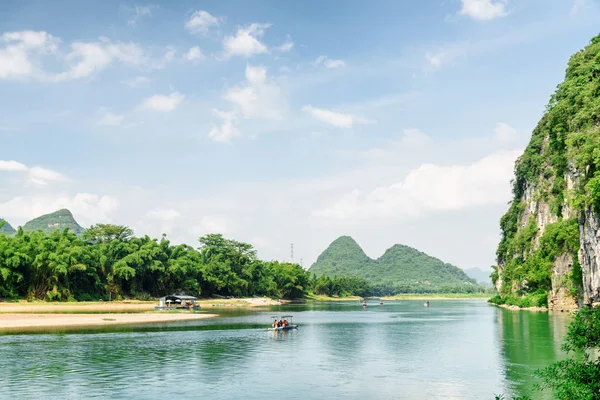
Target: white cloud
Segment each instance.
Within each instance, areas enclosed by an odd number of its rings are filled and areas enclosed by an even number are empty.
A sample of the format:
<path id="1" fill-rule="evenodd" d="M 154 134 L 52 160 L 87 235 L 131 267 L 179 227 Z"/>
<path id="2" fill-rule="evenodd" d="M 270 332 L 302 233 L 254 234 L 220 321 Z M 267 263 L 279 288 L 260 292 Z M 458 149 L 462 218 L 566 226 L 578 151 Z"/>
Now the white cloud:
<path id="1" fill-rule="evenodd" d="M 174 110 L 179 104 L 183 102 L 185 96 L 178 92 L 174 92 L 168 95 L 154 95 L 144 100 L 140 107 L 140 108 L 145 109 L 149 109 L 162 112 L 169 112 Z"/>
<path id="2" fill-rule="evenodd" d="M 338 219 L 361 218 L 395 218 L 399 219 L 415 217 L 436 211 L 456 210 L 485 205 L 503 204 L 510 199 L 510 189 L 509 182 L 513 175 L 514 162 L 523 151 L 520 150 L 491 154 L 469 165 L 452 165 L 446 166 L 431 164 L 424 164 L 409 172 L 401 182 L 378 187 L 366 193 L 360 190 L 354 190 L 344 196 L 332 206 L 316 211 L 315 216 Z"/>
<path id="3" fill-rule="evenodd" d="M 286 110 L 287 105 L 280 88 L 276 83 L 269 80 L 267 76 L 267 69 L 261 66 L 253 66 L 247 65 L 246 70 L 246 85 L 239 87 L 234 87 L 230 89 L 225 93 L 224 98 L 240 109 L 244 118 L 255 118 L 271 120 L 281 120 Z"/>
<path id="4" fill-rule="evenodd" d="M 77 221 L 84 226 L 88 226 L 100 222 L 107 222 L 111 220 L 111 216 L 118 208 L 119 204 L 116 198 L 111 196 L 86 193 L 78 193 L 73 196 L 65 194 L 61 194 L 40 196 L 19 196 L 0 204 L 0 215 L 9 219 L 25 222 L 29 220 L 51 212 L 64 208 L 69 209 L 74 215 Z"/>
<path id="5" fill-rule="evenodd" d="M 101 125 L 116 126 L 121 125 L 124 119 L 124 116 L 115 114 L 108 112 L 106 112 L 102 118 L 98 121 L 98 124 Z"/>
<path id="6" fill-rule="evenodd" d="M 215 27 L 219 25 L 222 19 L 214 16 L 206 11 L 200 10 L 193 13 L 191 17 L 185 22 L 185 28 L 191 33 L 203 35 L 207 35 L 211 27 Z"/>
<path id="7" fill-rule="evenodd" d="M 6 171 L 10 172 L 15 171 L 27 171 L 28 169 L 26 165 L 22 163 L 12 160 L 5 161 L 1 160 L 0 161 L 0 171 Z"/>
<path id="8" fill-rule="evenodd" d="M 43 79 L 44 75 L 43 71 L 39 65 L 38 59 L 43 55 L 55 53 L 61 41 L 44 31 L 21 31 L 19 32 L 11 32 L 5 33 L 0 36 L 0 43 L 4 43 L 4 47 L 0 47 L 0 79 L 22 78 L 32 77 L 39 79 Z"/>
<path id="9" fill-rule="evenodd" d="M 430 67 L 436 69 L 440 68 L 444 60 L 444 56 L 443 53 L 434 53 L 426 52 L 425 56 Z"/>
<path id="10" fill-rule="evenodd" d="M 119 64 L 129 67 L 161 69 L 174 59 L 176 50 L 169 48 L 159 59 L 154 59 L 138 44 L 131 42 L 114 42 L 107 38 L 101 36 L 97 41 L 91 42 L 72 41 L 67 51 L 60 49 L 61 40 L 44 31 L 22 31 L 18 32 L 10 32 L 0 35 L 0 79 L 33 79 L 45 82 L 62 82 L 86 78 L 98 73 L 114 65 Z M 45 68 L 45 63 L 52 64 L 52 72 Z M 65 65 L 62 69 L 56 68 L 54 64 Z"/>
<path id="11" fill-rule="evenodd" d="M 149 5 L 143 6 L 139 5 L 135 5 L 133 11 L 132 9 L 132 14 L 131 18 L 127 21 L 127 25 L 135 27 L 138 21 L 144 17 L 148 17 L 152 16 L 152 10 L 158 6 Z"/>
<path id="12" fill-rule="evenodd" d="M 291 51 L 294 47 L 294 42 L 291 40 L 289 39 L 281 45 L 276 47 L 276 50 L 282 52 L 287 52 Z"/>
<path id="13" fill-rule="evenodd" d="M 460 14 L 469 16 L 474 19 L 482 21 L 487 21 L 508 15 L 506 8 L 507 0 L 462 0 L 462 6 Z"/>
<path id="14" fill-rule="evenodd" d="M 128 80 L 122 81 L 122 83 L 133 88 L 138 87 L 147 83 L 151 82 L 151 79 L 147 77 L 143 76 L 135 76 L 137 77 Z"/>
<path id="15" fill-rule="evenodd" d="M 100 38 L 99 42 L 75 42 L 71 44 L 71 51 L 65 58 L 71 65 L 66 71 L 52 76 L 51 80 L 58 82 L 84 78 L 103 70 L 112 64 L 116 61 L 131 66 L 140 66 L 148 60 L 140 46 L 134 43 L 113 43 L 109 40 L 105 38 Z"/>
<path id="16" fill-rule="evenodd" d="M 497 145 L 502 146 L 511 146 L 515 144 L 518 139 L 518 135 L 515 129 L 511 126 L 505 123 L 497 123 L 493 131 L 493 140 Z"/>
<path id="17" fill-rule="evenodd" d="M 0 172 L 20 172 L 25 173 L 26 183 L 41 186 L 46 185 L 51 182 L 70 181 L 67 177 L 55 171 L 45 168 L 36 166 L 34 167 L 30 167 L 23 163 L 12 160 L 6 161 L 0 160 Z"/>
<path id="18" fill-rule="evenodd" d="M 213 140 L 217 142 L 230 142 L 232 138 L 241 134 L 234 124 L 235 120 L 235 112 L 224 112 L 216 109 L 212 109 L 213 115 L 214 115 L 222 119 L 223 121 L 221 125 L 217 126 L 213 126 L 209 133 L 209 137 Z"/>
<path id="19" fill-rule="evenodd" d="M 172 221 L 176 219 L 181 218 L 181 214 L 177 210 L 169 208 L 168 209 L 162 208 L 157 208 L 146 213 L 149 218 L 164 221 Z"/>
<path id="20" fill-rule="evenodd" d="M 28 169 L 28 179 L 30 183 L 40 186 L 44 186 L 51 182 L 69 181 L 70 180 L 63 175 L 55 171 L 41 167 L 32 167 Z"/>
<path id="21" fill-rule="evenodd" d="M 198 46 L 189 49 L 189 50 L 184 56 L 185 60 L 190 61 L 195 61 L 200 60 L 204 58 L 203 54 Z"/>
<path id="22" fill-rule="evenodd" d="M 430 137 L 418 129 L 414 128 L 407 128 L 409 129 L 404 129 L 403 134 L 400 139 L 401 143 L 406 146 L 414 148 L 415 147 L 423 147 L 428 145 L 432 143 L 432 141 Z"/>
<path id="23" fill-rule="evenodd" d="M 322 65 L 326 68 L 333 69 L 338 68 L 342 68 L 346 66 L 345 62 L 342 60 L 330 59 L 326 56 L 322 55 L 318 57 L 317 58 L 313 63 L 314 66 L 318 66 Z"/>
<path id="24" fill-rule="evenodd" d="M 351 128 L 355 124 L 365 124 L 374 122 L 359 116 L 337 112 L 321 108 L 317 108 L 310 105 L 305 105 L 302 109 L 302 111 L 306 112 L 314 118 L 320 121 L 339 128 Z"/>
<path id="25" fill-rule="evenodd" d="M 236 36 L 228 36 L 223 39 L 223 44 L 226 57 L 235 56 L 240 56 L 249 57 L 255 54 L 267 53 L 268 49 L 266 45 L 261 42 L 257 39 L 263 36 L 266 29 L 270 27 L 270 24 L 264 24 L 254 23 L 248 26 L 238 28 Z"/>
<path id="26" fill-rule="evenodd" d="M 161 58 L 153 62 L 151 66 L 154 69 L 164 69 L 175 57 L 176 52 L 174 48 L 169 47 Z"/>

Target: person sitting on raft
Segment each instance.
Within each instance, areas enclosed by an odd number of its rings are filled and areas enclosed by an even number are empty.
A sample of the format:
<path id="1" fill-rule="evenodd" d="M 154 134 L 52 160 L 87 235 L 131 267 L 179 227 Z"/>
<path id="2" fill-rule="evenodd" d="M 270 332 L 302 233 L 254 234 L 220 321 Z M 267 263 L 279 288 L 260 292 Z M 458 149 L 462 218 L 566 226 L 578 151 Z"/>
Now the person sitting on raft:
<path id="1" fill-rule="evenodd" d="M 289 321 L 285 320 L 283 322 L 283 326 L 286 327 L 287 327 L 289 323 L 287 322 Z"/>

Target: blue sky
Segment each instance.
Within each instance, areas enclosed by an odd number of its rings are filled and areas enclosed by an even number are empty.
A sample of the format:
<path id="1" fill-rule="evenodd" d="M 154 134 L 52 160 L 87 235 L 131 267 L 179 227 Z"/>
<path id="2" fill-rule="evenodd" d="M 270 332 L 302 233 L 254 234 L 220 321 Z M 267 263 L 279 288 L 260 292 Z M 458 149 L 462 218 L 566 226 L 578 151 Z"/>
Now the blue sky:
<path id="1" fill-rule="evenodd" d="M 498 222 L 509 200 L 512 169 L 556 85 L 562 80 L 568 58 L 599 33 L 600 7 L 596 0 L 432 0 L 425 2 L 392 1 L 214 2 L 190 1 L 141 3 L 117 1 L 14 1 L 0 4 L 0 215 L 15 226 L 43 213 L 69 207 L 83 225 L 106 222 L 130 225 L 137 234 L 168 235 L 173 241 L 194 244 L 199 235 L 215 232 L 254 244 L 264 259 L 289 259 L 289 245 L 294 242 L 296 259 L 308 267 L 331 240 L 342 234 L 352 235 L 373 258 L 395 243 L 410 245 L 464 268 L 491 266 L 499 236 Z"/>

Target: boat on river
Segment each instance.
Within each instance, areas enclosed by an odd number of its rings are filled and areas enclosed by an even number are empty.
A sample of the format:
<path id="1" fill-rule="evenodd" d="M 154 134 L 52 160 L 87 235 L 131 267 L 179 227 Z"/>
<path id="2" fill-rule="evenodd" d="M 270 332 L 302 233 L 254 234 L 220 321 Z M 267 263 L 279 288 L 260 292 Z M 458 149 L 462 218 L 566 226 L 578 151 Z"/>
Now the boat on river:
<path id="1" fill-rule="evenodd" d="M 273 320 L 274 320 L 270 328 L 267 329 L 270 331 L 287 331 L 291 330 L 298 329 L 298 325 L 293 324 L 293 316 L 289 315 L 285 316 L 272 316 Z M 280 326 L 278 325 L 277 321 L 283 321 L 282 325 Z M 289 322 L 288 320 L 289 317 Z"/>

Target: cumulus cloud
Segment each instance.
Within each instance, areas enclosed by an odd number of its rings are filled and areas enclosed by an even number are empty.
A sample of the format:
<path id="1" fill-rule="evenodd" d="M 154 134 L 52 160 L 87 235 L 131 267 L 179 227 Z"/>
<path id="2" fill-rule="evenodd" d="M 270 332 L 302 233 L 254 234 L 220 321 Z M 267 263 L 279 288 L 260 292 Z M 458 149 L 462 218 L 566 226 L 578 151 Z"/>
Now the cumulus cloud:
<path id="1" fill-rule="evenodd" d="M 151 79 L 147 77 L 143 76 L 135 76 L 137 77 L 128 80 L 122 81 L 122 83 L 130 87 L 135 88 L 151 82 Z"/>
<path id="2" fill-rule="evenodd" d="M 52 182 L 68 181 L 69 179 L 63 175 L 55 171 L 41 167 L 32 167 L 28 169 L 28 178 L 30 183 L 37 185 L 46 185 Z"/>
<path id="3" fill-rule="evenodd" d="M 239 27 L 235 36 L 226 36 L 223 40 L 223 44 L 226 57 L 237 56 L 249 57 L 255 54 L 267 53 L 269 48 L 259 40 L 264 34 L 265 30 L 270 27 L 270 24 L 264 24 L 254 23 L 244 27 Z"/>
<path id="4" fill-rule="evenodd" d="M 134 43 L 112 43 L 109 39 L 101 38 L 98 42 L 75 42 L 71 44 L 71 50 L 66 59 L 70 66 L 67 70 L 51 77 L 51 80 L 58 82 L 78 79 L 87 77 L 95 73 L 102 71 L 115 62 L 119 62 L 126 65 L 133 66 L 138 66 L 143 64 L 146 60 L 144 53 L 140 46 Z"/>
<path id="5" fill-rule="evenodd" d="M 378 187 L 368 192 L 354 190 L 344 196 L 331 206 L 314 212 L 315 216 L 338 219 L 357 218 L 409 218 L 436 211 L 458 210 L 470 207 L 504 203 L 510 199 L 510 191 L 509 182 L 513 175 L 514 162 L 523 151 L 515 150 L 492 154 L 467 165 L 448 165 L 424 164 L 409 172 L 401 182 Z"/>
<path id="6" fill-rule="evenodd" d="M 291 51 L 294 47 L 295 44 L 294 43 L 291 39 L 289 39 L 281 45 L 276 47 L 276 50 L 280 52 L 287 52 Z"/>
<path id="7" fill-rule="evenodd" d="M 38 79 L 43 79 L 45 75 L 38 60 L 44 55 L 55 53 L 59 46 L 60 40 L 43 31 L 21 31 L 19 32 L 11 32 L 5 33 L 0 36 L 0 79 L 22 79 L 30 77 Z"/>
<path id="8" fill-rule="evenodd" d="M 115 114 L 108 112 L 106 112 L 103 116 L 98 122 L 98 125 L 116 126 L 121 125 L 124 119 L 124 116 Z"/>
<path id="9" fill-rule="evenodd" d="M 279 86 L 274 82 L 268 79 L 266 67 L 258 66 L 253 66 L 247 65 L 245 74 L 246 78 L 246 83 L 242 86 L 236 86 L 226 91 L 224 98 L 230 102 L 241 111 L 243 118 L 254 118 L 272 120 L 281 120 L 286 110 L 286 102 L 282 94 Z"/>
<path id="10" fill-rule="evenodd" d="M 421 147 L 426 146 L 432 143 L 431 138 L 420 130 L 415 128 L 408 128 L 403 130 L 403 134 L 400 138 L 401 144 L 410 147 Z"/>
<path id="11" fill-rule="evenodd" d="M 149 17 L 152 16 L 152 10 L 158 7 L 153 5 L 137 5 L 137 3 L 131 11 L 131 16 L 128 20 L 126 25 L 134 27 L 137 25 L 138 21 L 145 17 Z"/>
<path id="12" fill-rule="evenodd" d="M 226 112 L 215 109 L 212 110 L 213 115 L 222 119 L 222 123 L 217 126 L 213 126 L 209 133 L 209 137 L 213 140 L 217 142 L 230 142 L 232 138 L 241 134 L 235 125 L 235 112 Z"/>
<path id="13" fill-rule="evenodd" d="M 443 53 L 434 53 L 428 52 L 424 55 L 428 63 L 428 65 L 434 69 L 437 69 L 441 67 L 444 60 L 444 56 Z"/>
<path id="14" fill-rule="evenodd" d="M 204 58 L 203 54 L 198 46 L 189 49 L 187 53 L 184 55 L 184 59 L 188 61 L 196 61 L 200 60 Z"/>
<path id="15" fill-rule="evenodd" d="M 0 160 L 0 171 L 7 171 L 11 172 L 16 171 L 27 171 L 28 167 L 24 164 L 13 160 L 6 161 Z"/>
<path id="16" fill-rule="evenodd" d="M 305 105 L 301 110 L 311 115 L 315 119 L 333 126 L 340 128 L 351 128 L 355 124 L 364 124 L 374 122 L 359 116 L 333 111 L 321 108 L 317 108 L 310 105 Z"/>
<path id="17" fill-rule="evenodd" d="M 174 59 L 175 51 L 170 48 L 158 59 L 150 56 L 139 44 L 131 42 L 114 42 L 107 38 L 101 37 L 96 41 L 87 42 L 79 41 L 72 42 L 66 51 L 61 49 L 61 40 L 43 31 L 20 31 L 18 32 L 8 32 L 0 35 L 0 79 L 31 79 L 47 82 L 62 82 L 86 78 L 98 73 L 114 65 L 119 64 L 129 67 L 162 69 Z M 62 71 L 56 72 L 56 68 L 51 72 L 46 69 L 44 63 L 57 64 L 65 65 Z"/>
<path id="18" fill-rule="evenodd" d="M 184 26 L 190 33 L 203 35 L 207 35 L 210 29 L 219 25 L 222 19 L 212 15 L 208 12 L 203 10 L 198 10 L 193 13 L 190 18 L 186 21 Z"/>
<path id="19" fill-rule="evenodd" d="M 12 160 L 6 161 L 0 160 L 0 172 L 19 172 L 24 173 L 25 181 L 28 185 L 44 186 L 52 182 L 65 182 L 70 180 L 67 177 L 55 171 L 38 166 L 30 167 L 23 163 Z"/>
<path id="20" fill-rule="evenodd" d="M 174 110 L 177 106 L 183 102 L 185 96 L 178 92 L 174 92 L 168 95 L 154 95 L 148 98 L 143 101 L 139 108 L 144 109 L 148 109 L 156 111 L 165 112 L 170 112 Z"/>
<path id="21" fill-rule="evenodd" d="M 465 15 L 480 21 L 488 21 L 508 15 L 508 11 L 506 10 L 507 0 L 462 0 L 462 6 L 460 14 Z"/>
<path id="22" fill-rule="evenodd" d="M 323 66 L 326 68 L 333 69 L 338 68 L 342 68 L 346 66 L 345 62 L 343 60 L 335 59 L 330 59 L 326 56 L 322 55 L 318 57 L 317 58 L 313 63 L 314 66 Z"/>

